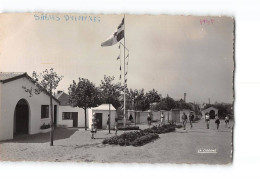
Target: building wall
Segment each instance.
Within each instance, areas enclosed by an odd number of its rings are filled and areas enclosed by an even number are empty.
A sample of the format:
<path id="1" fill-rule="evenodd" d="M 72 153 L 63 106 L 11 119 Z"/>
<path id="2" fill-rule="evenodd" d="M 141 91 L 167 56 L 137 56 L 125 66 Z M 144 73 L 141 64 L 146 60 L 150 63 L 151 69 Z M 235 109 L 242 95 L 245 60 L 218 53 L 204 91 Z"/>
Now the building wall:
<path id="1" fill-rule="evenodd" d="M 77 112 L 78 114 L 78 127 L 85 127 L 85 122 L 84 109 L 76 107 L 68 106 L 59 106 L 59 115 L 58 115 L 59 117 L 57 123 L 59 125 L 65 125 L 67 127 L 73 127 L 73 122 L 72 118 L 71 120 L 63 120 L 62 117 L 62 113 L 65 112 Z M 88 123 L 88 121 L 86 122 Z M 88 124 L 86 125 L 88 126 Z"/>
<path id="2" fill-rule="evenodd" d="M 107 125 L 107 121 L 109 112 L 109 110 L 98 110 L 88 109 L 88 127 L 91 128 L 92 122 L 92 116 L 93 112 L 98 113 L 102 113 L 102 128 L 105 129 L 106 129 Z M 110 112 L 111 116 L 110 119 L 110 123 L 111 125 L 110 124 L 111 129 L 113 129 L 115 124 L 116 111 L 115 110 L 111 110 Z"/>
<path id="3" fill-rule="evenodd" d="M 49 96 L 44 93 L 37 95 L 33 94 L 33 96 L 29 98 L 29 93 L 26 93 L 22 87 L 22 86 L 26 86 L 28 88 L 34 87 L 33 83 L 26 78 L 21 78 L 7 83 L 1 84 L 1 101 L 0 128 L 0 140 L 13 139 L 14 117 L 14 113 L 16 105 L 20 99 L 24 99 L 28 102 L 29 106 L 29 134 L 35 134 L 41 132 L 40 127 L 43 123 L 50 123 L 50 109 L 49 112 L 49 118 L 41 119 L 41 105 L 49 105 L 50 101 Z M 58 103 L 53 99 L 53 105 L 58 105 Z M 59 108 L 57 106 L 57 119 L 59 118 L 58 114 Z"/>
<path id="4" fill-rule="evenodd" d="M 164 119 L 166 123 L 172 119 L 172 115 L 171 111 L 152 111 L 149 113 L 152 113 L 152 120 L 157 120 L 159 122 L 161 118 L 161 116 L 160 118 L 162 112 L 163 112 L 165 117 Z M 147 120 L 148 114 L 149 112 L 147 111 L 136 111 L 136 123 L 139 124 L 143 124 L 148 123 Z M 127 110 L 127 114 L 128 120 L 130 115 L 131 113 L 134 119 L 135 117 L 135 111 L 133 110 L 129 110 L 128 112 Z"/>
<path id="5" fill-rule="evenodd" d="M 205 120 L 205 114 L 210 112 L 211 110 L 215 111 L 215 114 L 218 114 L 218 109 L 213 107 L 210 107 L 206 109 L 201 111 L 202 115 L 202 116 Z"/>

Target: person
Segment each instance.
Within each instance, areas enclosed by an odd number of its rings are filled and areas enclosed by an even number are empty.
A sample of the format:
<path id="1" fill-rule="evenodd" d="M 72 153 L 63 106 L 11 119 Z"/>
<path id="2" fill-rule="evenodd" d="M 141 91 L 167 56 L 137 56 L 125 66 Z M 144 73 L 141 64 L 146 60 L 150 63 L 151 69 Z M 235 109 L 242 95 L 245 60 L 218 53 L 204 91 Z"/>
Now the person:
<path id="1" fill-rule="evenodd" d="M 184 130 L 186 130 L 187 116 L 184 111 L 182 117 L 183 126 Z"/>
<path id="2" fill-rule="evenodd" d="M 94 139 L 94 133 L 98 132 L 97 131 L 96 119 L 96 115 L 94 112 L 92 118 L 91 131 L 91 139 Z"/>
<path id="3" fill-rule="evenodd" d="M 230 128 L 229 123 L 229 117 L 230 116 L 226 115 L 225 120 L 225 127 L 226 127 Z"/>
<path id="4" fill-rule="evenodd" d="M 132 114 L 130 114 L 129 119 L 130 122 L 133 122 L 133 118 Z"/>
<path id="5" fill-rule="evenodd" d="M 209 129 L 210 119 L 210 117 L 208 113 L 205 114 L 205 119 L 207 127 L 207 129 Z"/>
<path id="6" fill-rule="evenodd" d="M 164 113 L 162 111 L 161 116 L 161 125 L 165 124 L 164 123 Z"/>
<path id="7" fill-rule="evenodd" d="M 107 126 L 108 131 L 110 128 L 110 115 L 108 113 Z"/>
<path id="8" fill-rule="evenodd" d="M 151 116 L 149 112 L 148 114 L 148 115 L 147 119 L 148 123 L 150 129 L 151 122 L 152 118 L 151 120 Z"/>
<path id="9" fill-rule="evenodd" d="M 215 116 L 216 121 L 215 119 L 215 123 L 217 126 L 217 131 L 219 128 L 220 120 L 217 114 Z"/>
<path id="10" fill-rule="evenodd" d="M 115 128 L 114 126 L 115 130 L 115 135 L 117 135 L 118 127 L 118 119 L 115 119 L 115 124 L 114 122 Z"/>
<path id="11" fill-rule="evenodd" d="M 193 126 L 194 115 L 193 112 L 190 112 L 189 118 L 191 129 Z"/>

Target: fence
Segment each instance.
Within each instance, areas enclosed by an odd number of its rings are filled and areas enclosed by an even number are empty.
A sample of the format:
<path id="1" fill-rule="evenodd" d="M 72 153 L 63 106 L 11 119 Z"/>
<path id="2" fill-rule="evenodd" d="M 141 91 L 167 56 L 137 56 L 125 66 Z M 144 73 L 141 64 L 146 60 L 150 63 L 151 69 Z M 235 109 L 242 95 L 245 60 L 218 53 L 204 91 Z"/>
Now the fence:
<path id="1" fill-rule="evenodd" d="M 128 110 L 127 113 L 127 114 L 129 120 L 129 116 L 132 115 L 133 119 L 132 123 L 136 121 L 136 124 L 147 124 L 147 120 L 148 114 L 149 112 L 151 115 L 153 123 L 154 122 L 160 122 L 160 117 L 163 112 L 164 116 L 164 122 L 167 123 L 174 121 L 173 115 L 172 111 L 141 111 Z"/>

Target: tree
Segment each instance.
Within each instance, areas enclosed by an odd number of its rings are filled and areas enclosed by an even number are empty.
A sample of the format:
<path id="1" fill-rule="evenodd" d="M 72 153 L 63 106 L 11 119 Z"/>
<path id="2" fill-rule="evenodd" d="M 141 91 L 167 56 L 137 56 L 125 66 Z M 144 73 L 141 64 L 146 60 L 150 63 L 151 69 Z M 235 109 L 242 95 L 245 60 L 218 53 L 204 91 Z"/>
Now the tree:
<path id="1" fill-rule="evenodd" d="M 100 93 L 98 88 L 91 82 L 87 79 L 81 78 L 80 77 L 78 83 L 76 83 L 73 79 L 73 82 L 68 89 L 69 91 L 69 100 L 70 104 L 74 107 L 78 107 L 84 109 L 85 119 L 85 130 L 87 130 L 87 119 L 86 112 L 87 108 L 96 107 L 101 102 L 100 97 Z"/>
<path id="2" fill-rule="evenodd" d="M 53 135 L 54 131 L 53 120 L 53 90 L 55 90 L 62 79 L 63 76 L 58 76 L 56 72 L 55 73 L 53 68 L 49 69 L 51 70 L 46 70 L 39 74 L 38 74 L 34 71 L 32 75 L 32 79 L 36 88 L 33 89 L 32 87 L 30 88 L 23 86 L 23 89 L 30 94 L 30 98 L 34 94 L 38 95 L 39 94 L 42 92 L 45 92 L 49 94 L 50 98 L 51 117 L 51 121 L 50 124 L 51 128 L 50 135 L 50 146 L 53 146 Z"/>
<path id="3" fill-rule="evenodd" d="M 104 103 L 108 103 L 109 105 L 109 115 L 111 119 L 110 110 L 110 104 L 112 104 L 116 109 L 121 106 L 119 98 L 121 95 L 121 85 L 118 83 L 113 83 L 114 77 L 106 76 L 104 76 L 104 80 L 101 80 L 100 88 L 101 92 L 102 100 Z M 110 132 L 110 119 L 109 121 L 109 134 Z"/>
<path id="4" fill-rule="evenodd" d="M 170 110 L 176 108 L 176 102 L 172 99 L 174 98 L 172 98 L 167 95 L 167 97 L 161 99 L 161 101 L 156 105 L 156 109 L 159 110 Z"/>
<path id="5" fill-rule="evenodd" d="M 151 90 L 145 94 L 146 102 L 147 100 L 148 105 L 155 102 L 160 102 L 161 98 L 157 91 L 154 89 Z"/>

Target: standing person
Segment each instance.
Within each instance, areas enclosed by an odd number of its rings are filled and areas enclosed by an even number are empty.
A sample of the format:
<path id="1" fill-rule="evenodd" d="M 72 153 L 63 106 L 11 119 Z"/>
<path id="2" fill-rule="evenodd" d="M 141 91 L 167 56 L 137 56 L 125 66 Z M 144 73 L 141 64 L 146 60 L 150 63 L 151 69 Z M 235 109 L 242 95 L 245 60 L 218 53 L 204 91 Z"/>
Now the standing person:
<path id="1" fill-rule="evenodd" d="M 130 122 L 133 122 L 133 118 L 132 114 L 130 114 L 129 119 Z"/>
<path id="2" fill-rule="evenodd" d="M 161 114 L 161 125 L 164 124 L 164 116 L 165 118 L 163 111 Z"/>
<path id="3" fill-rule="evenodd" d="M 219 128 L 220 120 L 217 114 L 215 116 L 216 119 L 215 122 L 217 126 L 217 131 Z"/>
<path id="4" fill-rule="evenodd" d="M 117 135 L 118 127 L 118 119 L 115 119 L 115 125 L 114 123 L 115 127 L 114 126 L 115 129 L 115 135 Z"/>
<path id="5" fill-rule="evenodd" d="M 189 118 L 191 129 L 193 126 L 194 115 L 193 112 L 190 112 Z"/>
<path id="6" fill-rule="evenodd" d="M 150 113 L 148 113 L 147 121 L 150 129 L 151 123 L 151 119 L 152 121 Z"/>
<path id="7" fill-rule="evenodd" d="M 92 118 L 91 132 L 91 139 L 94 139 L 94 133 L 98 132 L 97 131 L 96 119 L 96 115 L 94 111 Z"/>
<path id="8" fill-rule="evenodd" d="M 187 116 L 184 111 L 182 117 L 183 126 L 184 130 L 186 130 Z"/>
<path id="9" fill-rule="evenodd" d="M 109 131 L 110 125 L 110 115 L 108 113 L 107 125 L 106 129 L 108 129 Z"/>
<path id="10" fill-rule="evenodd" d="M 225 127 L 226 127 L 230 128 L 229 123 L 229 117 L 230 116 L 226 115 L 225 120 Z"/>
<path id="11" fill-rule="evenodd" d="M 207 129 L 209 129 L 210 119 L 210 117 L 208 113 L 205 114 L 205 119 L 207 127 Z"/>

